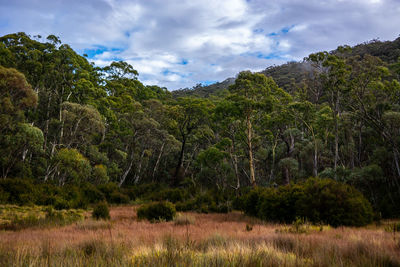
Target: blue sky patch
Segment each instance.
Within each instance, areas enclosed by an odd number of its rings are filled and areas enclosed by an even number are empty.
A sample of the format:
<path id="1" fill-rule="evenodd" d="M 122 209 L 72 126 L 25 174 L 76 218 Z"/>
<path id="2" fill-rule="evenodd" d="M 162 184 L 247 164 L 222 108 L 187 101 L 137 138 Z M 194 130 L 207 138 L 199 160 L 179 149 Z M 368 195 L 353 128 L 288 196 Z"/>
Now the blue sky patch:
<path id="1" fill-rule="evenodd" d="M 203 86 L 207 86 L 218 82 L 217 80 L 206 80 L 204 81 L 200 81 L 200 82 Z"/>
<path id="2" fill-rule="evenodd" d="M 93 49 L 85 49 L 83 50 L 83 54 L 86 54 L 89 59 L 95 59 L 93 58 L 97 55 L 103 54 L 103 53 L 108 51 L 111 52 L 117 52 L 117 53 L 122 51 L 121 49 L 117 48 L 108 48 L 104 46 L 99 45 L 95 45 Z M 115 60 L 119 60 L 118 57 L 116 57 L 112 59 Z"/>
<path id="3" fill-rule="evenodd" d="M 287 26 L 283 28 L 277 32 L 272 32 L 268 34 L 267 35 L 267 36 L 272 37 L 284 35 L 290 32 L 290 30 L 294 28 L 296 25 L 294 24 L 290 26 Z"/>

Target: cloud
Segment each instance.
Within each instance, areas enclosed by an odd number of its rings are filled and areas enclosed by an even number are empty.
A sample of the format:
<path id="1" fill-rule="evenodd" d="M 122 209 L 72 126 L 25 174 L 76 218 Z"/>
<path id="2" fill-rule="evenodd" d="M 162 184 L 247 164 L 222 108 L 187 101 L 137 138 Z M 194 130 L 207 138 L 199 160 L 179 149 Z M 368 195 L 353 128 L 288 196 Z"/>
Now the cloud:
<path id="1" fill-rule="evenodd" d="M 391 40 L 398 36 L 398 26 L 400 22 L 400 3 L 396 0 L 247 0 L 205 0 L 201 1 L 179 0 L 72 0 L 68 1 L 56 0 L 0 0 L 0 34 L 23 31 L 29 34 L 46 36 L 54 33 L 79 52 L 88 54 L 90 60 L 101 66 L 106 65 L 115 60 L 126 60 L 139 71 L 139 79 L 147 84 L 155 84 L 166 87 L 171 90 L 183 87 L 190 87 L 200 82 L 220 81 L 233 76 L 242 70 L 261 70 L 273 64 L 279 64 L 292 60 L 300 60 L 312 52 L 335 49 L 338 45 L 348 44 L 353 45 L 376 38 Z"/>

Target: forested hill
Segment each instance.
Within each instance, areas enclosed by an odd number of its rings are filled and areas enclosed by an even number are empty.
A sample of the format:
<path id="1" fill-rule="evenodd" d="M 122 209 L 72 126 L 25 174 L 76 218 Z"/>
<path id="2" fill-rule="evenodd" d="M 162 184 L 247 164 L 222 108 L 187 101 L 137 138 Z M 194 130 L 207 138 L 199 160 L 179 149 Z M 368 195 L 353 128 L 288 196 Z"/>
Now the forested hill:
<path id="1" fill-rule="evenodd" d="M 310 69 L 309 62 L 305 61 L 297 62 L 293 61 L 288 63 L 276 66 L 271 66 L 260 72 L 265 75 L 273 78 L 277 85 L 289 93 L 295 86 L 301 86 L 301 84 L 310 74 Z M 351 51 L 351 55 L 354 56 L 358 55 L 362 57 L 366 54 L 378 57 L 385 62 L 389 64 L 395 63 L 400 56 L 400 37 L 393 41 L 384 41 L 374 40 L 354 46 Z M 224 94 L 230 85 L 234 83 L 234 78 L 229 78 L 224 81 L 209 85 L 206 86 L 198 85 L 192 88 L 188 88 L 172 91 L 172 95 L 175 97 L 189 96 L 206 97 L 213 95 L 219 95 Z M 332 53 L 337 53 L 335 49 Z"/>
<path id="2" fill-rule="evenodd" d="M 227 78 L 227 79 L 221 82 L 219 82 L 206 86 L 199 84 L 190 89 L 188 88 L 171 91 L 174 98 L 190 96 L 200 97 L 221 96 L 225 95 L 227 92 L 230 85 L 234 84 L 235 78 Z"/>

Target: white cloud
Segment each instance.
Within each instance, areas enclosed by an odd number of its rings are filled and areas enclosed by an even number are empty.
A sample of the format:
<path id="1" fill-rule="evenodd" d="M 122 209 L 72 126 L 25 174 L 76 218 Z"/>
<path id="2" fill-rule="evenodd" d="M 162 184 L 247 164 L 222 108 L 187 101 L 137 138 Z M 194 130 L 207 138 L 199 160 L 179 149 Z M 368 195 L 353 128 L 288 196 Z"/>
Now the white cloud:
<path id="1" fill-rule="evenodd" d="M 139 79 L 148 84 L 156 84 L 172 89 L 183 87 L 190 87 L 202 81 L 222 80 L 233 76 L 243 69 L 261 70 L 273 64 L 279 64 L 289 60 L 298 60 L 315 51 L 335 49 L 338 45 L 347 44 L 352 45 L 379 37 L 384 40 L 397 38 L 400 21 L 399 11 L 400 3 L 396 0 L 305 0 L 206 0 L 202 1 L 186 0 L 77 0 L 64 1 L 48 0 L 35 1 L 27 0 L 0 0 L 0 34 L 23 31 L 33 35 L 40 34 L 44 36 L 53 33 L 82 53 L 87 49 L 106 48 L 92 59 L 97 64 L 103 66 L 116 59 L 123 59 L 133 65 L 140 73 Z"/>

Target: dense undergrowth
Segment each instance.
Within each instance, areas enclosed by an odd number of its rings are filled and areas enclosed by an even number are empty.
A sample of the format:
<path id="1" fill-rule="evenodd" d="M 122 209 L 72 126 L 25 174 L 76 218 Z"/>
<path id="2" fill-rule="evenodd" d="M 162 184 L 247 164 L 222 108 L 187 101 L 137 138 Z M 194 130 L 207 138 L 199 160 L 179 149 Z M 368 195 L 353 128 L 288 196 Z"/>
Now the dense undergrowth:
<path id="1" fill-rule="evenodd" d="M 365 197 L 353 187 L 328 179 L 316 179 L 309 179 L 304 182 L 275 188 L 270 187 L 244 188 L 240 191 L 226 190 L 221 192 L 215 189 L 202 190 L 197 187 L 188 185 L 175 188 L 171 188 L 166 185 L 153 183 L 121 188 L 112 183 L 95 186 L 89 183 L 79 186 L 67 186 L 61 187 L 47 183 L 35 184 L 25 179 L 8 179 L 0 180 L 0 189 L 8 193 L 1 196 L 0 203 L 4 203 L 20 205 L 37 205 L 50 206 L 57 210 L 87 208 L 101 202 L 106 202 L 110 204 L 118 204 L 139 203 L 167 201 L 173 212 L 168 215 L 168 220 L 172 219 L 175 211 L 195 211 L 203 213 L 213 212 L 226 213 L 234 209 L 243 211 L 247 214 L 268 221 L 290 223 L 299 218 L 305 219 L 315 224 L 322 223 L 329 224 L 333 226 L 345 225 L 352 226 L 362 226 L 371 222 L 374 216 L 371 205 Z M 157 215 L 157 209 L 148 216 L 150 220 L 165 217 L 165 209 L 160 209 Z M 374 218 L 379 219 L 379 214 Z"/>

